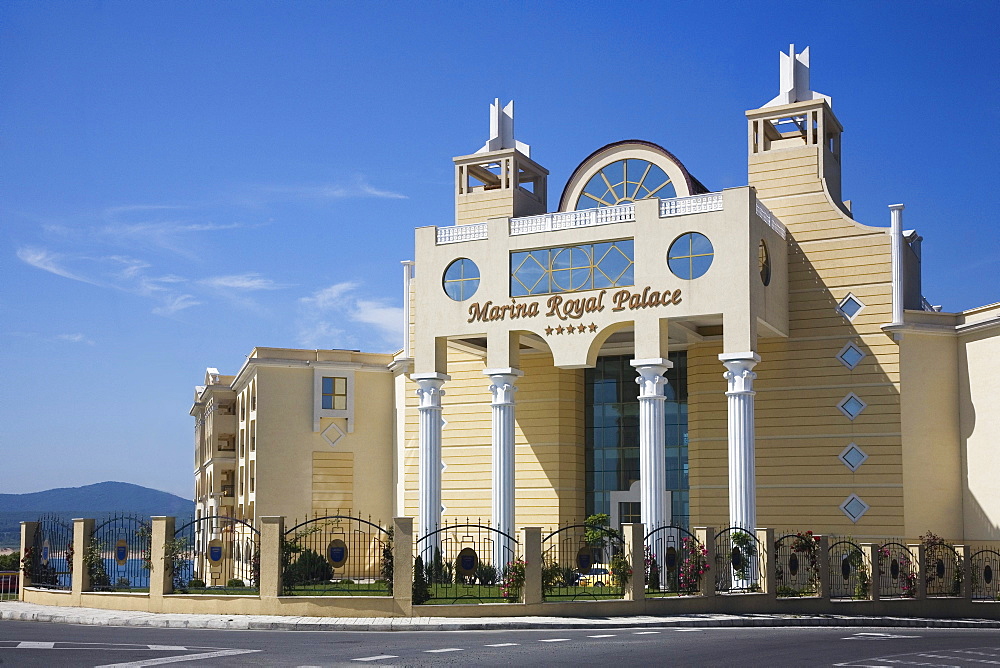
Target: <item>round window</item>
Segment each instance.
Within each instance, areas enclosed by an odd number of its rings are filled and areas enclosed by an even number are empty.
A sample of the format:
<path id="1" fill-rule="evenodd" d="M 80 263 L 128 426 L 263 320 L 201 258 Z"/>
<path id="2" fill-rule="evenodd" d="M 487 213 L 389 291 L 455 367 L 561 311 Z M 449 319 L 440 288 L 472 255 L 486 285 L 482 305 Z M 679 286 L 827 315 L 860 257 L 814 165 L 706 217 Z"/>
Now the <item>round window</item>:
<path id="1" fill-rule="evenodd" d="M 768 286 L 771 279 L 771 266 L 768 249 L 763 239 L 761 240 L 758 249 L 758 256 L 760 277 L 764 286 Z"/>
<path id="2" fill-rule="evenodd" d="M 456 301 L 462 301 L 473 296 L 479 287 L 480 275 L 478 267 L 471 259 L 461 258 L 452 262 L 444 272 L 443 283 L 444 290 L 449 297 Z"/>
<path id="3" fill-rule="evenodd" d="M 713 246 L 707 237 L 697 232 L 690 232 L 679 236 L 671 245 L 667 256 L 668 265 L 672 273 L 680 278 L 688 280 L 698 278 L 704 275 L 711 266 L 714 254 Z"/>

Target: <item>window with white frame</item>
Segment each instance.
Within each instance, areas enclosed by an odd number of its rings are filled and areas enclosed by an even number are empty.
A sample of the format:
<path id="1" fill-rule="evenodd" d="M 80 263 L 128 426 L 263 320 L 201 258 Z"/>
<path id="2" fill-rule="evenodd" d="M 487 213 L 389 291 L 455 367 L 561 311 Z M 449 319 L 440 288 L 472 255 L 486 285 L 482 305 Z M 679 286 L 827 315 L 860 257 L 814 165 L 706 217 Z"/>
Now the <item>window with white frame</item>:
<path id="1" fill-rule="evenodd" d="M 859 364 L 866 355 L 859 347 L 852 342 L 848 342 L 839 352 L 836 357 L 843 365 L 852 370 Z"/>
<path id="2" fill-rule="evenodd" d="M 840 505 L 840 509 L 852 522 L 856 523 L 871 507 L 866 503 L 856 494 L 852 494 Z"/>
<path id="3" fill-rule="evenodd" d="M 838 457 L 852 472 L 855 471 L 867 460 L 868 456 L 861 448 L 854 443 L 850 443 L 840 454 Z"/>
<path id="4" fill-rule="evenodd" d="M 852 320 L 864 309 L 865 305 L 861 300 L 852 294 L 850 293 L 840 301 L 837 308 L 838 311 L 850 320 Z"/>
<path id="5" fill-rule="evenodd" d="M 314 366 L 313 423 L 313 432 L 320 432 L 323 428 L 320 423 L 322 418 L 344 418 L 348 420 L 347 433 L 353 431 L 353 416 L 355 371 L 341 368 L 330 365 L 325 368 L 321 366 Z"/>
<path id="6" fill-rule="evenodd" d="M 852 421 L 856 419 L 867 406 L 867 404 L 851 391 L 838 405 L 838 407 L 842 413 Z"/>
<path id="7" fill-rule="evenodd" d="M 324 376 L 322 380 L 322 400 L 321 407 L 325 410 L 347 410 L 347 381 L 346 377 L 328 376 Z"/>

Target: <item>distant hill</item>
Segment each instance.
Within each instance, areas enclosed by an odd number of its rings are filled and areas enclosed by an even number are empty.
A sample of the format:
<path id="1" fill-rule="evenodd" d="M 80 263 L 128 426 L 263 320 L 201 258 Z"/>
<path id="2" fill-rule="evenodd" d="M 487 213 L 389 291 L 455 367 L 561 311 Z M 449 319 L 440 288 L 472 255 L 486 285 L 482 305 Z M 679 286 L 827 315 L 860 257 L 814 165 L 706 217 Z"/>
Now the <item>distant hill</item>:
<path id="1" fill-rule="evenodd" d="M 64 518 L 87 517 L 99 518 L 118 512 L 143 516 L 164 515 L 187 517 L 193 514 L 193 501 L 165 492 L 129 483 L 109 481 L 75 488 L 60 488 L 25 494 L 0 494 L 0 547 L 17 547 L 20 539 L 20 522 L 33 520 L 42 514 L 54 513 Z"/>

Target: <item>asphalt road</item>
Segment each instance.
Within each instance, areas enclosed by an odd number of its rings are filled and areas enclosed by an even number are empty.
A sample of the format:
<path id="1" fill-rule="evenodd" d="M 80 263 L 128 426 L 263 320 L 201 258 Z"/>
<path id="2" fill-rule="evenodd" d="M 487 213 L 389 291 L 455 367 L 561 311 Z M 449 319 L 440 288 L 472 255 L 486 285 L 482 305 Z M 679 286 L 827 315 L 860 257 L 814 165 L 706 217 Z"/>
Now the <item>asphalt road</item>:
<path id="1" fill-rule="evenodd" d="M 0 621 L 0 666 L 147 666 L 179 663 L 195 666 L 340 666 L 383 665 L 406 666 L 452 665 L 503 666 L 715 666 L 967 666 L 1000 665 L 1000 630 L 867 628 L 683 628 L 600 630 L 570 629 L 426 632 L 309 632 L 134 628 Z"/>

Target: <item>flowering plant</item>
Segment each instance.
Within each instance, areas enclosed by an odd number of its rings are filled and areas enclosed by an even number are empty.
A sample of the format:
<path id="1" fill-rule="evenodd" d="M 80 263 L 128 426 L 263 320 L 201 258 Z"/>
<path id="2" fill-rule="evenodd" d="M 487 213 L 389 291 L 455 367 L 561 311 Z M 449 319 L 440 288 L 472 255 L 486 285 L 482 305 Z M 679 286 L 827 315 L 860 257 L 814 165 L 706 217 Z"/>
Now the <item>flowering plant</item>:
<path id="1" fill-rule="evenodd" d="M 885 564 L 889 561 L 889 573 L 894 579 L 898 578 L 902 597 L 916 597 L 916 582 L 917 576 L 907 550 L 902 550 L 898 555 L 893 555 L 888 545 L 883 545 L 878 550 L 879 571 L 884 574 L 887 570 Z"/>
<path id="2" fill-rule="evenodd" d="M 525 583 L 525 572 L 526 562 L 522 559 L 518 558 L 513 561 L 508 563 L 504 570 L 504 577 L 501 586 L 501 594 L 507 603 L 516 603 L 520 601 L 521 593 Z"/>
<path id="3" fill-rule="evenodd" d="M 610 574 L 615 586 L 620 589 L 624 589 L 628 584 L 633 573 L 629 560 L 625 556 L 623 552 L 618 552 L 612 556 L 610 563 Z"/>
<path id="4" fill-rule="evenodd" d="M 699 593 L 701 579 L 710 569 L 707 558 L 707 549 L 696 539 L 689 537 L 683 537 L 680 553 L 681 558 L 678 577 L 680 593 Z"/>

